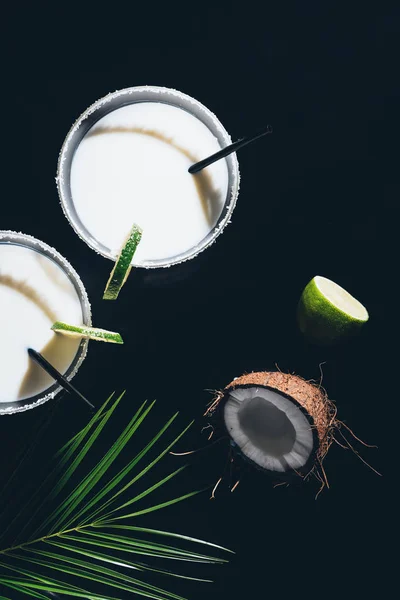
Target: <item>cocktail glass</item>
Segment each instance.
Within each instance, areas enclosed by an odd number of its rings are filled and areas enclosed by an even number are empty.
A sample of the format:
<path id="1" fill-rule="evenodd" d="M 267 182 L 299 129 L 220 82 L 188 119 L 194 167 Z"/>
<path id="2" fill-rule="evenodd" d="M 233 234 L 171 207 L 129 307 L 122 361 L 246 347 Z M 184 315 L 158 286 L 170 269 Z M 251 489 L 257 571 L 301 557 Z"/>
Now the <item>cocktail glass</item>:
<path id="1" fill-rule="evenodd" d="M 52 290 L 60 288 L 60 298 L 65 292 L 73 303 L 79 303 L 82 323 L 91 326 L 91 310 L 87 294 L 82 282 L 77 273 L 63 256 L 53 248 L 32 236 L 11 231 L 0 231 L 0 287 L 9 294 L 8 299 L 13 297 L 9 295 L 14 293 L 18 307 L 18 301 L 32 303 L 40 313 L 40 323 L 47 321 L 50 330 L 53 310 L 46 304 L 46 289 L 37 289 L 20 277 L 20 273 L 12 273 L 13 248 L 27 250 L 26 256 L 35 259 L 34 268 L 37 260 L 37 268 L 43 270 L 43 280 L 48 282 Z M 27 356 L 26 371 L 21 373 L 21 386 L 17 396 L 9 401 L 4 398 L 0 402 L 0 415 L 14 414 L 34 408 L 55 397 L 62 389 L 59 384 L 53 383 L 45 373 L 46 379 L 40 379 L 41 385 L 37 382 L 43 375 L 39 366 L 35 365 Z M 69 381 L 75 376 L 87 353 L 88 339 L 83 339 L 74 346 L 68 346 L 68 341 L 64 341 L 58 335 L 49 333 L 49 341 L 45 348 L 33 348 L 46 356 L 57 356 L 58 351 L 62 353 L 64 363 L 69 364 L 63 374 Z M 6 377 L 6 370 L 14 367 L 12 353 L 5 343 L 1 351 L 0 370 Z M 4 319 L 8 330 L 2 339 L 12 339 L 13 333 L 19 328 L 18 313 L 14 312 Z M 2 247 L 7 249 L 8 254 L 1 252 Z M 8 307 L 12 312 L 12 302 L 8 302 Z M 37 390 L 47 383 L 49 385 L 44 389 Z M 24 260 L 25 253 L 16 260 Z M 0 387 L 4 378 L 0 377 Z M 75 311 L 79 312 L 77 304 Z"/>
<path id="2" fill-rule="evenodd" d="M 122 107 L 133 104 L 154 102 L 171 105 L 187 112 L 204 124 L 218 142 L 218 149 L 231 144 L 231 138 L 216 116 L 200 102 L 185 94 L 169 88 L 150 86 L 141 86 L 128 88 L 108 94 L 89 107 L 76 121 L 66 137 L 59 156 L 57 175 L 57 182 L 60 200 L 65 215 L 76 232 L 91 248 L 108 259 L 115 260 L 116 250 L 107 246 L 93 235 L 78 214 L 71 188 L 71 166 L 76 152 L 83 139 L 89 131 L 100 119 Z M 147 268 L 168 267 L 193 258 L 212 244 L 230 221 L 238 196 L 240 176 L 236 154 L 233 153 L 221 160 L 226 161 L 227 173 L 227 188 L 226 195 L 222 200 L 222 209 L 217 220 L 213 223 L 208 232 L 202 239 L 184 251 L 172 256 L 163 256 L 137 262 L 133 258 L 132 265 Z M 157 132 L 151 131 L 149 135 L 157 136 Z M 205 157 L 198 155 L 197 161 Z M 180 225 L 185 228 L 185 221 Z M 143 225 L 137 220 L 138 225 Z M 110 198 L 110 204 L 114 199 Z"/>

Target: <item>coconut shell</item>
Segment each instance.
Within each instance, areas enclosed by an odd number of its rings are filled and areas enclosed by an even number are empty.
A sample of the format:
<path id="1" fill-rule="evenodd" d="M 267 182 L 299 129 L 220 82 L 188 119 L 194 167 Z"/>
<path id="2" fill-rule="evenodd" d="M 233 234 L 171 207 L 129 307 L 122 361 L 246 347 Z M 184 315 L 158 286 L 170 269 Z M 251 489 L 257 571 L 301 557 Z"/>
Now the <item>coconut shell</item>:
<path id="1" fill-rule="evenodd" d="M 329 487 L 327 477 L 322 463 L 331 445 L 335 439 L 335 433 L 344 423 L 337 419 L 337 412 L 335 404 L 329 399 L 326 392 L 322 386 L 306 380 L 297 375 L 282 373 L 281 371 L 271 372 L 264 371 L 246 374 L 235 379 L 222 390 L 216 393 L 214 399 L 207 409 L 204 416 L 211 417 L 221 415 L 221 409 L 229 396 L 230 390 L 240 386 L 263 386 L 281 393 L 298 404 L 308 417 L 314 429 L 314 439 L 319 445 L 313 452 L 311 462 L 313 466 L 305 473 L 301 470 L 294 472 L 303 479 L 307 479 L 309 475 L 315 476 L 319 481 L 321 485 L 318 495 L 325 486 Z M 344 438 L 347 448 L 351 449 L 362 461 L 376 473 L 381 475 L 359 455 L 348 441 Z M 349 428 L 345 427 L 355 439 L 365 445 Z"/>
<path id="2" fill-rule="evenodd" d="M 325 391 L 321 386 L 305 380 L 297 375 L 288 374 L 277 371 L 275 372 L 255 372 L 243 375 L 235 379 L 221 392 L 217 396 L 213 404 L 210 406 L 207 414 L 212 414 L 216 409 L 222 398 L 224 398 L 229 390 L 241 385 L 258 385 L 265 386 L 283 393 L 297 401 L 308 415 L 316 430 L 319 444 L 316 454 L 317 458 L 320 463 L 325 456 L 332 442 L 333 431 L 336 426 L 336 409 L 333 403 L 329 400 Z"/>

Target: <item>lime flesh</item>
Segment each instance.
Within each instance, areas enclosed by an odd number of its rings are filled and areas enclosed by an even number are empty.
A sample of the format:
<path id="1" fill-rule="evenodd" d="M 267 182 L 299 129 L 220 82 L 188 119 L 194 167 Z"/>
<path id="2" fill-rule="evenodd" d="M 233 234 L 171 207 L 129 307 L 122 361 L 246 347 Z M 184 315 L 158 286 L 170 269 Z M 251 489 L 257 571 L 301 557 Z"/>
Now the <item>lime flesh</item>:
<path id="1" fill-rule="evenodd" d="M 297 310 L 297 318 L 300 330 L 311 341 L 318 344 L 327 345 L 337 342 L 342 338 L 355 334 L 369 318 L 368 312 L 364 306 L 339 285 L 324 277 L 316 276 L 306 286 L 301 296 Z"/>

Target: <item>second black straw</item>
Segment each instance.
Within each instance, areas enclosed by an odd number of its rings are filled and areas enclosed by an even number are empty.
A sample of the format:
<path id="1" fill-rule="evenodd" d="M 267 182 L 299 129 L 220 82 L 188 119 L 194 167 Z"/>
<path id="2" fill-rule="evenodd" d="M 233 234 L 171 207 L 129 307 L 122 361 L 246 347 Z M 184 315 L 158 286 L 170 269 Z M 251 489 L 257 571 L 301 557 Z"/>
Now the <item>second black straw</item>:
<path id="1" fill-rule="evenodd" d="M 269 124 L 266 127 L 255 135 L 242 138 L 224 148 L 212 155 L 192 165 L 188 169 L 189 173 L 194 174 L 215 162 L 223 158 L 245 146 L 268 134 L 272 133 L 272 128 Z"/>

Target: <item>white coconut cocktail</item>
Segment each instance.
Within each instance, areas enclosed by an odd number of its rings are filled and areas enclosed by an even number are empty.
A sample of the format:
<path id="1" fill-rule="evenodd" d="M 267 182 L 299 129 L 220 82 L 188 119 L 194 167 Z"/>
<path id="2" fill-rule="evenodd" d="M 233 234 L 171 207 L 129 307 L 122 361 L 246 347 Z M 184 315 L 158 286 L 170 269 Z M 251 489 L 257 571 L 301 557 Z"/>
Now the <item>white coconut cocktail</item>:
<path id="1" fill-rule="evenodd" d="M 214 240 L 228 222 L 234 208 L 238 192 L 239 174 L 236 155 L 232 154 L 194 175 L 187 172 L 190 166 L 231 143 L 229 135 L 215 116 L 199 102 L 184 94 L 167 88 L 144 86 L 125 89 L 108 95 L 91 106 L 78 120 L 68 134 L 60 155 L 57 178 L 61 202 L 65 213 L 77 233 L 95 250 L 110 259 L 115 260 L 134 223 L 140 227 L 144 234 L 132 260 L 134 266 L 149 267 L 169 266 L 194 257 Z"/>
<path id="2" fill-rule="evenodd" d="M 8 414 L 22 411 L 42 403 L 59 392 L 60 388 L 49 375 L 29 358 L 27 351 L 30 347 L 41 353 L 59 371 L 69 379 L 73 377 L 84 358 L 87 350 L 87 340 L 83 340 L 81 336 L 74 338 L 56 334 L 51 328 L 56 320 L 78 325 L 91 325 L 90 305 L 83 285 L 77 273 L 58 252 L 46 244 L 28 235 L 0 230 L 0 329 L 2 336 L 0 352 L 0 414 Z"/>

